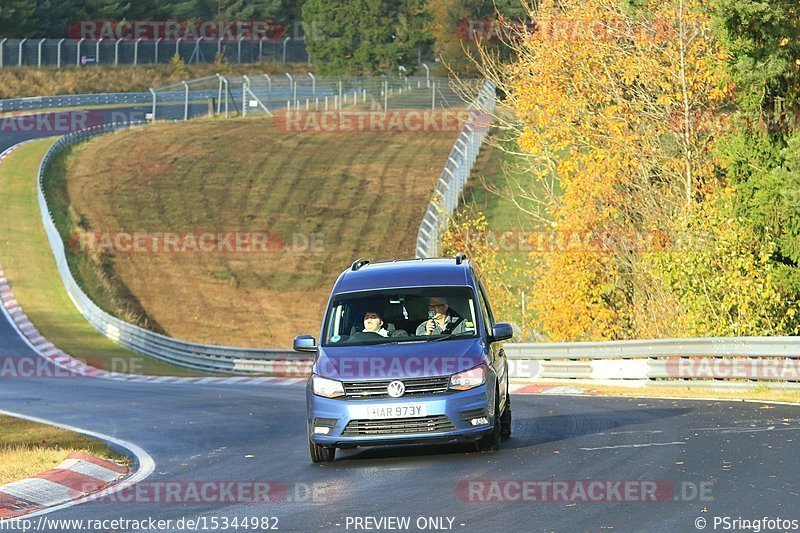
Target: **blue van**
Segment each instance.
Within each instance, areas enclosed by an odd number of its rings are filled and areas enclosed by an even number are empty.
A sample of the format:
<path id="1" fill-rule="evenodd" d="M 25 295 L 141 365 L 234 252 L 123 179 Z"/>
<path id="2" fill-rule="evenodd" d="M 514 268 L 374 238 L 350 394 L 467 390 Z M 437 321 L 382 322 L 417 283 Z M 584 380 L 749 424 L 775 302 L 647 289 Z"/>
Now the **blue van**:
<path id="1" fill-rule="evenodd" d="M 311 335 L 300 335 L 294 339 L 294 350 L 317 353 L 307 387 L 307 418 L 309 451 L 313 463 L 333 462 L 337 448 L 440 442 L 474 442 L 479 450 L 496 450 L 502 439 L 511 435 L 511 404 L 508 389 L 508 364 L 501 342 L 512 337 L 511 325 L 495 322 L 479 273 L 475 265 L 459 254 L 453 259 L 420 259 L 373 263 L 359 259 L 340 275 L 333 288 L 322 325 L 319 345 Z"/>

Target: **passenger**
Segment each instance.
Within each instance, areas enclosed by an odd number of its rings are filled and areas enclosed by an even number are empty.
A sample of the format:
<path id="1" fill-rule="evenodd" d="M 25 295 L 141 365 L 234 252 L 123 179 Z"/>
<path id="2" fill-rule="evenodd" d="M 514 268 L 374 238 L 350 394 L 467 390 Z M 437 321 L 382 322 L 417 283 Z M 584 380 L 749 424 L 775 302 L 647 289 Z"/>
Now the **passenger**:
<path id="1" fill-rule="evenodd" d="M 389 332 L 383 327 L 384 325 L 383 319 L 379 313 L 374 311 L 366 311 L 363 321 L 364 325 L 363 333 L 375 333 L 384 337 L 389 337 Z"/>
<path id="2" fill-rule="evenodd" d="M 453 335 L 469 331 L 466 326 L 465 320 L 450 310 L 446 298 L 438 297 L 428 298 L 429 319 L 419 325 L 416 331 L 417 336 L 448 334 Z"/>
<path id="3" fill-rule="evenodd" d="M 382 337 L 389 337 L 389 332 L 383 326 L 383 321 L 381 316 L 378 312 L 372 311 L 367 311 L 363 319 L 364 329 L 359 331 L 354 331 L 347 340 L 348 343 L 359 342 L 367 342 L 374 341 Z M 353 330 L 356 330 L 354 325 Z"/>

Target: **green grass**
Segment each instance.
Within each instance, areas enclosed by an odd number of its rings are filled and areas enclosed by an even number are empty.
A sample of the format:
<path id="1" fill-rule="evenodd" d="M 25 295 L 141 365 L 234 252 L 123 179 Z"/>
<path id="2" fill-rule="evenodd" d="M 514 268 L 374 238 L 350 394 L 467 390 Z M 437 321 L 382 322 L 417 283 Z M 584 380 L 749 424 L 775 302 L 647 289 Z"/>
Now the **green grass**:
<path id="1" fill-rule="evenodd" d="M 516 183 L 524 183 L 526 193 L 537 198 L 547 199 L 547 189 L 541 181 L 534 181 L 530 176 L 529 161 L 523 156 L 518 154 L 519 150 L 513 141 L 500 138 L 497 131 L 493 130 L 488 137 L 477 160 L 464 193 L 464 208 L 475 210 L 481 210 L 486 216 L 491 230 L 521 229 L 530 231 L 544 228 L 543 223 L 528 215 L 518 208 L 510 198 L 495 193 L 492 189 L 507 191 Z M 522 206 L 529 210 L 534 207 L 531 203 L 521 200 Z M 556 188 L 555 194 L 561 193 L 560 189 Z"/>
<path id="2" fill-rule="evenodd" d="M 36 193 L 36 174 L 42 157 L 55 140 L 41 140 L 26 145 L 16 150 L 0 164 L 0 190 L 3 196 L 3 214 L 0 220 L 0 264 L 5 271 L 17 300 L 33 323 L 45 338 L 73 357 L 87 360 L 90 364 L 112 371 L 158 375 L 194 376 L 203 374 L 178 367 L 140 355 L 115 344 L 96 331 L 76 309 L 63 287 L 40 217 Z"/>
<path id="3" fill-rule="evenodd" d="M 113 451 L 104 443 L 70 431 L 21 419 L 0 415 L 0 485 L 30 477 L 55 467 L 66 459 L 71 452 L 85 452 L 100 458 L 123 464 L 129 463 L 128 458 Z"/>

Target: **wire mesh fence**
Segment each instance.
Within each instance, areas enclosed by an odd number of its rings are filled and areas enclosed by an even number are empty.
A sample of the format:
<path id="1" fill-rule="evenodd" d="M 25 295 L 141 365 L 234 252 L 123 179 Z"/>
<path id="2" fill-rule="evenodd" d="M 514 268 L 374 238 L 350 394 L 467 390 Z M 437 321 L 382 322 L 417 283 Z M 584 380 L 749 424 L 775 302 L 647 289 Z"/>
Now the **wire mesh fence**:
<path id="1" fill-rule="evenodd" d="M 159 64 L 168 63 L 176 54 L 186 63 L 212 63 L 219 58 L 231 63 L 288 62 L 310 62 L 304 39 L 287 38 L 279 42 L 269 39 L 252 40 L 200 39 L 193 40 L 177 39 L 170 40 L 162 39 L 149 40 L 141 39 L 20 39 L 0 38 L 0 67 L 44 66 L 66 67 L 70 66 Z"/>
<path id="2" fill-rule="evenodd" d="M 413 109 L 438 111 L 463 109 L 474 99 L 481 86 L 476 82 L 459 82 L 457 88 L 445 78 L 375 77 L 320 77 L 310 73 L 304 75 L 287 73 L 282 75 L 222 76 L 218 75 L 151 89 L 151 120 L 186 120 L 204 115 L 241 116 L 272 116 L 279 111 L 311 111 L 315 112 L 348 111 L 380 111 Z"/>

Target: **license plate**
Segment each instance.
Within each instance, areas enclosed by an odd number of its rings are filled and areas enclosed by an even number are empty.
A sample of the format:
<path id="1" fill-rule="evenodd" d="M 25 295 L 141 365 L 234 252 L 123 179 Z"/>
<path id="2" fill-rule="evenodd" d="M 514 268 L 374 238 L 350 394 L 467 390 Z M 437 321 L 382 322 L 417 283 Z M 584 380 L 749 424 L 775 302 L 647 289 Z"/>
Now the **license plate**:
<path id="1" fill-rule="evenodd" d="M 385 404 L 383 405 L 370 405 L 366 407 L 366 418 L 371 419 L 406 418 L 421 417 L 427 416 L 426 404 Z"/>

